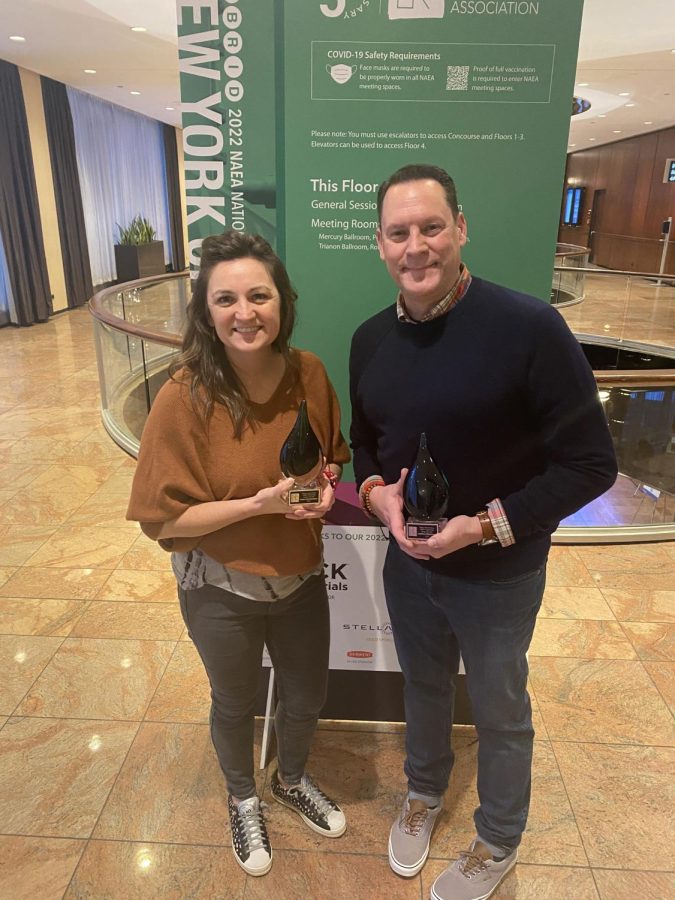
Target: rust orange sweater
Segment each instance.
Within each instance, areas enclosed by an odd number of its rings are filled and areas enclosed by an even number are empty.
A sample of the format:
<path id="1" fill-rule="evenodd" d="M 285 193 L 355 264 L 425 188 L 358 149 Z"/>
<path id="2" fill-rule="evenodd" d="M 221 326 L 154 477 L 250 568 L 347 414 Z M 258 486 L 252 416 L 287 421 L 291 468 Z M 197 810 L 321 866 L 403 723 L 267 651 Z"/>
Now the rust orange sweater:
<path id="1" fill-rule="evenodd" d="M 179 373 L 162 387 L 155 400 L 145 426 L 126 518 L 139 521 L 145 533 L 156 539 L 157 525 L 170 520 L 195 503 L 251 497 L 260 489 L 275 484 L 280 478 L 279 450 L 295 421 L 300 401 L 306 398 L 310 420 L 329 463 L 344 464 L 349 460 L 349 451 L 340 430 L 340 413 L 337 397 L 320 360 L 308 351 L 294 351 L 299 367 L 299 378 L 289 368 L 269 402 L 254 405 L 258 425 L 253 429 L 246 425 L 241 440 L 234 439 L 231 417 L 225 408 L 217 404 L 208 425 L 194 412 L 187 385 Z M 198 538 L 179 538 L 160 542 L 165 549 L 183 551 L 199 546 L 211 557 L 229 567 L 262 576 L 300 574 L 313 570 L 321 561 L 321 523 L 317 520 L 292 521 L 279 514 L 253 517 Z"/>

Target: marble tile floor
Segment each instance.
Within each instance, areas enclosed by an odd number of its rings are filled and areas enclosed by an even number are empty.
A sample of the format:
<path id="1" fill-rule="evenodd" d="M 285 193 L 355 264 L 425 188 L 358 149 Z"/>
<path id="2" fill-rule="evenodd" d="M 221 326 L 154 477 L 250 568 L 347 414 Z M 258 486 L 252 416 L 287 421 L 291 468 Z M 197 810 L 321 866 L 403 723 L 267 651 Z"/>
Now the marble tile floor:
<path id="1" fill-rule="evenodd" d="M 290 900 L 297 898 L 427 898 L 431 881 L 471 840 L 477 740 L 473 728 L 456 728 L 457 762 L 425 870 L 408 882 L 393 875 L 386 863 L 387 833 L 402 798 L 403 735 L 400 725 L 381 730 L 323 722 L 314 743 L 309 770 L 343 803 L 349 822 L 348 832 L 339 841 L 323 841 L 269 796 L 269 770 L 258 774 L 276 859 L 264 879 L 247 878 L 233 860 L 226 818 L 226 796 L 208 734 L 208 687 L 195 649 L 184 632 L 166 555 L 122 518 L 134 462 L 114 446 L 99 423 L 91 323 L 86 312 L 77 310 L 30 329 L 0 329 L 0 734 L 0 899 L 5 900 L 76 898 L 232 898 Z M 529 659 L 536 730 L 532 808 L 518 866 L 493 897 L 503 900 L 625 900 L 675 897 L 674 827 L 675 787 L 675 543 L 610 546 L 554 546 L 546 593 Z"/>
<path id="2" fill-rule="evenodd" d="M 575 332 L 609 337 L 671 347 L 675 346 L 675 287 L 665 283 L 659 285 L 654 281 L 638 278 L 587 273 L 585 285 L 585 300 L 578 304 L 561 308 L 560 312 Z"/>

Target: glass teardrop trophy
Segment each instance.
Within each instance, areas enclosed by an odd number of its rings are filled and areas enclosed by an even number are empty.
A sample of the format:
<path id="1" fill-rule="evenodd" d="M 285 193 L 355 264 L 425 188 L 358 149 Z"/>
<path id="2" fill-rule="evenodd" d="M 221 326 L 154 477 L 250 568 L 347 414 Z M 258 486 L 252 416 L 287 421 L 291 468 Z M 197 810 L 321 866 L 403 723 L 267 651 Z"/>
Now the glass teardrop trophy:
<path id="1" fill-rule="evenodd" d="M 423 431 L 420 436 L 419 445 L 416 458 L 406 477 L 403 488 L 403 502 L 409 517 L 405 524 L 405 535 L 408 540 L 426 540 L 439 532 L 447 522 L 445 515 L 449 501 L 449 485 L 445 475 L 435 462 L 428 449 L 426 435 Z"/>
<path id="2" fill-rule="evenodd" d="M 295 483 L 288 493 L 288 502 L 290 506 L 303 505 L 318 505 L 321 500 L 321 488 L 318 481 L 323 465 L 323 454 L 321 446 L 309 420 L 306 401 L 301 400 L 295 424 L 282 446 L 280 453 L 281 470 L 285 477 L 292 477 Z"/>

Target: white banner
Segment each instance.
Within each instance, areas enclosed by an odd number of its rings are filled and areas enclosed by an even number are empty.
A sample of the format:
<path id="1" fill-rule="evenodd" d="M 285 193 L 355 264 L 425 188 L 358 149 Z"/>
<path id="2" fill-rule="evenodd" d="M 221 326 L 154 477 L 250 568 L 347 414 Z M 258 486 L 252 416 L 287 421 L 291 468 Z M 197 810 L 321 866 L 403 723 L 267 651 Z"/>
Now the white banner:
<path id="1" fill-rule="evenodd" d="M 378 527 L 326 525 L 323 530 L 325 570 L 331 617 L 331 644 L 329 665 L 331 669 L 365 669 L 373 671 L 400 671 L 394 645 L 382 584 L 382 570 L 388 543 L 387 531 Z M 271 662 L 265 648 L 262 665 L 270 666 Z"/>
<path id="2" fill-rule="evenodd" d="M 326 525 L 323 530 L 325 570 L 331 617 L 331 643 L 329 665 L 330 669 L 384 671 L 400 671 L 395 649 L 382 583 L 382 570 L 388 545 L 388 531 L 376 526 L 350 526 Z M 265 648 L 262 665 L 270 666 L 271 662 Z M 464 672 L 463 664 L 460 660 L 460 673 Z"/>

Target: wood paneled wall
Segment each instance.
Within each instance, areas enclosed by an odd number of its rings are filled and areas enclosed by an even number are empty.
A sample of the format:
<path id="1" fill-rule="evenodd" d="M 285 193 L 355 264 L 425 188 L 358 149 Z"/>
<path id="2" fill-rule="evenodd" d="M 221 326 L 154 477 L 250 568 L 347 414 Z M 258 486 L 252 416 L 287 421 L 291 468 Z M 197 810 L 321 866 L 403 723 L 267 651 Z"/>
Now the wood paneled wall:
<path id="1" fill-rule="evenodd" d="M 560 226 L 558 239 L 562 242 L 589 246 L 591 218 L 596 191 L 604 190 L 600 212 L 594 224 L 593 262 L 604 267 L 626 270 L 657 272 L 660 264 L 662 245 L 659 241 L 662 221 L 671 215 L 675 221 L 675 184 L 663 183 L 665 159 L 675 157 L 675 126 L 667 129 L 635 137 L 568 155 L 565 182 L 566 188 L 571 178 L 574 185 L 585 187 L 582 224 L 577 227 Z M 675 233 L 671 232 L 671 241 L 666 267 L 668 273 L 675 274 Z"/>

